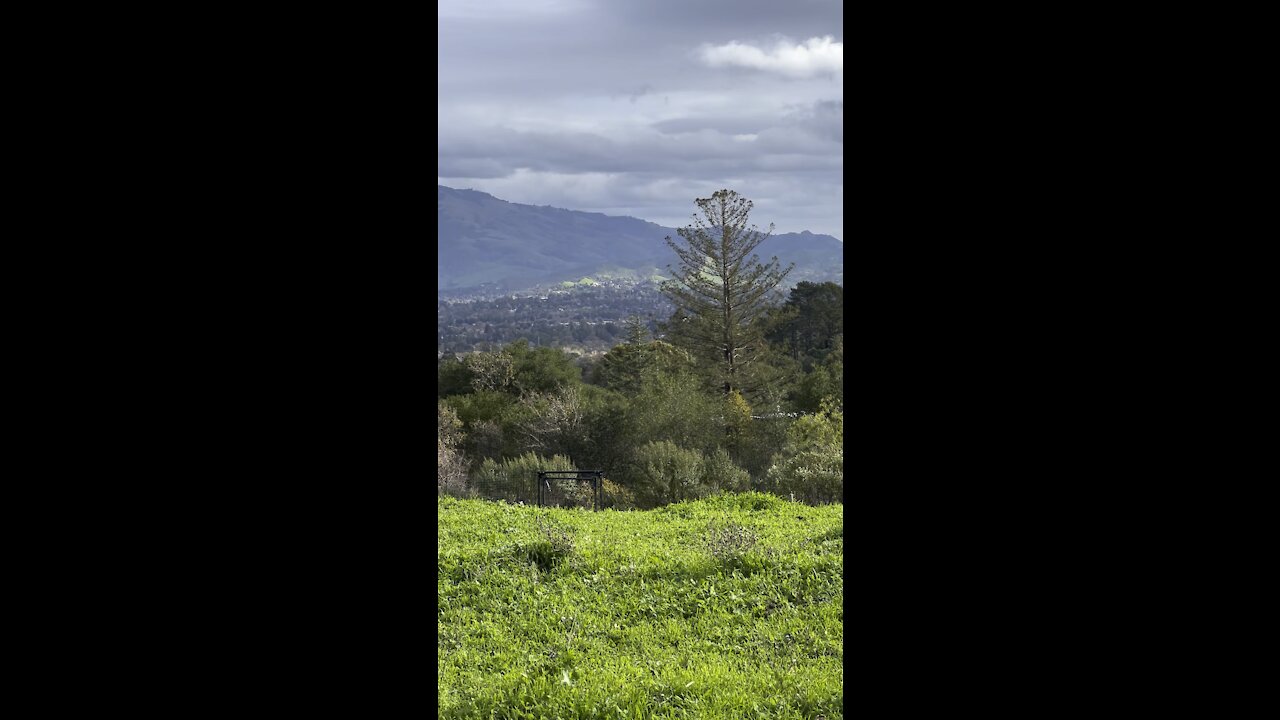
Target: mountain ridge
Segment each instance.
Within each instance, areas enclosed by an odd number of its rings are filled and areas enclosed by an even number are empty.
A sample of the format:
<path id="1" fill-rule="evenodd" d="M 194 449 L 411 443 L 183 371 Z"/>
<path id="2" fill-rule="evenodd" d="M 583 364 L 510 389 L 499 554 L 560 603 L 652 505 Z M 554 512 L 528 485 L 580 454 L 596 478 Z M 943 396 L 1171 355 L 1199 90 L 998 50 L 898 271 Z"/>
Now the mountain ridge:
<path id="1" fill-rule="evenodd" d="M 438 186 L 438 286 L 441 291 L 456 291 L 483 286 L 512 290 L 600 275 L 642 281 L 666 274 L 666 266 L 676 260 L 662 238 L 676 235 L 676 230 L 638 218 L 510 202 L 481 191 Z M 843 280 L 843 243 L 831 236 L 804 231 L 770 236 L 757 250 L 762 260 L 776 255 L 784 266 L 795 261 L 796 269 L 788 279 L 789 285 L 802 280 Z"/>

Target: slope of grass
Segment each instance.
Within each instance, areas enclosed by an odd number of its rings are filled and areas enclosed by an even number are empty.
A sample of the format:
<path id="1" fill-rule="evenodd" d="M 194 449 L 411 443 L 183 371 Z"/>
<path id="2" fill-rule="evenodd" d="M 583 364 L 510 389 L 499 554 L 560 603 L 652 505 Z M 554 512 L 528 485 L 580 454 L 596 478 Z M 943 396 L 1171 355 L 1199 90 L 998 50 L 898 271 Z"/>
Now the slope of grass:
<path id="1" fill-rule="evenodd" d="M 843 549 L 842 506 L 810 507 L 751 492 L 674 505 L 648 512 L 554 510 L 448 498 L 438 499 L 438 705 L 440 718 L 580 718 L 831 719 L 843 716 Z"/>

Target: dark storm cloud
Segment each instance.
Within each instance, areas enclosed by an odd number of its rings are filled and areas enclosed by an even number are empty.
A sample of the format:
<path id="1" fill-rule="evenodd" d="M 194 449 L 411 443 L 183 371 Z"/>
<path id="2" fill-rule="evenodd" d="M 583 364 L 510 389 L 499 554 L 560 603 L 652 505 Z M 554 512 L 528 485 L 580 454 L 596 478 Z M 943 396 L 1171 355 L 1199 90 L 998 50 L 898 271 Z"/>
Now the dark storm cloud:
<path id="1" fill-rule="evenodd" d="M 843 109 L 842 77 L 842 10 L 840 2 L 689 1 L 607 2 L 588 0 L 493 0 L 484 4 L 446 0 L 440 4 L 438 175 L 440 184 L 482 190 L 511 201 L 634 215 L 657 222 L 686 221 L 694 198 L 728 186 L 754 200 L 763 225 L 773 220 L 781 231 L 813 230 L 842 237 Z"/>

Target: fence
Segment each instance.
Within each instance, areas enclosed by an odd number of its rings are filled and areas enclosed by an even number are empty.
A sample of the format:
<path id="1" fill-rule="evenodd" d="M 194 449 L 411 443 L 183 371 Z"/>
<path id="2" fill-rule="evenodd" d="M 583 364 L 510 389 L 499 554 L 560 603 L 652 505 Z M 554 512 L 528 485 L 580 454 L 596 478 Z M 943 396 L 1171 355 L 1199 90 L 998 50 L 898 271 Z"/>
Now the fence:
<path id="1" fill-rule="evenodd" d="M 583 507 L 587 502 L 594 511 L 600 509 L 603 471 L 579 471 L 539 471 L 537 481 L 537 504 L 541 506 L 564 507 Z"/>
<path id="2" fill-rule="evenodd" d="M 476 473 L 466 480 L 466 491 L 457 494 L 468 497 L 550 507 L 576 507 L 599 510 L 603 505 L 602 484 L 605 472 L 597 470 L 583 470 L 549 471 L 539 470 L 514 473 L 500 472 Z"/>

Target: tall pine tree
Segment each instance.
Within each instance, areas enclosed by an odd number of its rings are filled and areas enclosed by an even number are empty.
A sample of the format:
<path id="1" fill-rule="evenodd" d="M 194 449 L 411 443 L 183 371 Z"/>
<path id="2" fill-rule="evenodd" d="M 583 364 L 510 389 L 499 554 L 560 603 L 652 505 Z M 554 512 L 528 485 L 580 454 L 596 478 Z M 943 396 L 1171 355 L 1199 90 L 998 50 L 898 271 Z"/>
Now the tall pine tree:
<path id="1" fill-rule="evenodd" d="M 772 232 L 773 224 L 766 233 L 748 225 L 752 202 L 727 189 L 714 192 L 712 197 L 695 199 L 698 209 L 691 224 L 676 231 L 684 243 L 678 243 L 668 236 L 665 240 L 678 257 L 679 268 L 668 267 L 674 279 L 663 284 L 662 290 L 678 308 L 671 329 L 671 339 L 717 365 L 718 379 L 726 396 L 740 386 L 744 369 L 752 360 L 762 341 L 760 327 L 753 322 L 761 317 L 770 305 L 774 291 L 795 265 L 781 269 L 777 257 L 763 264 L 753 252 Z"/>

